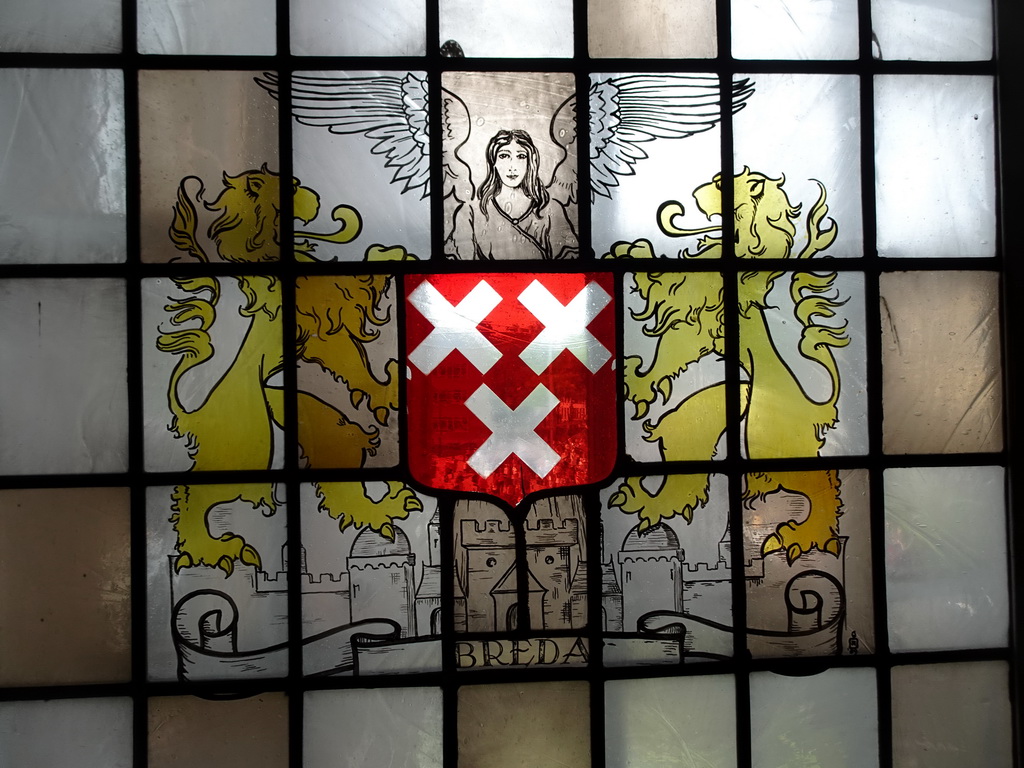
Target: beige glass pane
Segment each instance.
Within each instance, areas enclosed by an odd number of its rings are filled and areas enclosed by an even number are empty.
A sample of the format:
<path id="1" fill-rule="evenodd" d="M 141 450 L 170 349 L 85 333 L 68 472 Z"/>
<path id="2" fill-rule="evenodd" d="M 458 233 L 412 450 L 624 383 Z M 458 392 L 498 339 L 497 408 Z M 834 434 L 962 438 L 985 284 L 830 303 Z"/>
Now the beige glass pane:
<path id="1" fill-rule="evenodd" d="M 601 622 L 605 634 L 604 661 L 608 666 L 678 664 L 686 657 L 693 660 L 730 657 L 733 650 L 732 624 L 731 539 L 728 523 L 728 483 L 725 475 L 671 475 L 621 478 L 601 492 L 603 548 Z"/>
<path id="2" fill-rule="evenodd" d="M 276 50 L 276 29 L 275 6 L 273 0 L 204 0 L 198 3 L 191 0 L 138 0 L 138 51 L 144 54 L 179 55 L 273 55 Z"/>
<path id="3" fill-rule="evenodd" d="M 755 657 L 859 655 L 874 649 L 873 586 L 867 471 L 861 470 L 843 471 L 767 472 L 747 474 L 744 486 L 744 553 L 747 601 L 748 648 Z"/>
<path id="4" fill-rule="evenodd" d="M 862 272 L 819 272 L 795 273 L 748 272 L 739 281 L 741 364 L 750 384 L 741 384 L 741 403 L 744 415 L 743 436 L 747 454 L 753 459 L 829 455 L 858 455 L 867 453 L 866 394 L 866 347 Z"/>
<path id="5" fill-rule="evenodd" d="M 0 491 L 0 592 L 5 596 L 0 604 L 0 681 L 4 685 L 47 685 L 120 682 L 130 679 L 131 647 L 131 600 L 128 489 L 114 488 L 62 489 Z"/>
<path id="6" fill-rule="evenodd" d="M 571 768 L 590 768 L 590 741 L 589 684 L 581 682 L 548 682 L 542 683 L 475 686 L 462 686 L 458 692 L 459 765 L 499 768 L 517 768 L 542 764 Z"/>
<path id="7" fill-rule="evenodd" d="M 0 263 L 123 263 L 126 252 L 125 215 L 125 162 L 124 87 L 122 73 L 113 70 L 9 69 L 0 72 L 0 146 L 4 147 L 0 175 Z M 5 26 L 0 19 L 0 36 Z"/>
<path id="8" fill-rule="evenodd" d="M 460 49 L 466 57 L 571 57 L 573 53 L 573 17 L 571 0 L 522 0 L 516 3 L 508 3 L 501 0 L 440 0 L 440 41 L 447 48 Z"/>
<path id="9" fill-rule="evenodd" d="M 290 17 L 292 55 L 347 56 L 421 56 L 425 54 L 426 25 L 425 8 L 423 0 L 383 0 L 369 4 L 361 0 L 291 0 Z"/>
<path id="10" fill-rule="evenodd" d="M 876 76 L 875 80 L 875 146 L 877 245 L 880 257 L 987 257 L 995 254 L 995 177 L 993 105 L 993 80 L 986 76 Z"/>
<path id="11" fill-rule="evenodd" d="M 394 688 L 371 690 L 364 689 L 308 692 L 304 696 L 303 743 L 303 764 L 305 768 L 367 768 L 371 766 L 387 766 L 391 768 L 443 768 L 442 742 L 443 722 L 441 690 L 436 688 Z"/>
<path id="12" fill-rule="evenodd" d="M 1012 764 L 1012 732 L 1009 684 L 1010 670 L 1005 662 L 966 663 L 896 667 L 892 670 L 893 767 L 898 768 L 960 768 L 965 765 L 982 765 L 988 768 L 1009 768 Z"/>
<path id="13" fill-rule="evenodd" d="M 714 272 L 636 272 L 624 278 L 623 303 L 627 310 L 624 326 L 625 436 L 626 452 L 639 461 L 705 460 L 724 455 L 725 403 L 724 330 L 722 316 L 722 275 Z"/>
<path id="14" fill-rule="evenodd" d="M 147 617 L 148 676 L 152 680 L 200 681 L 286 676 L 288 668 L 288 616 L 286 529 L 287 510 L 282 487 L 266 483 L 161 486 L 148 488 L 146 501 Z"/>
<path id="15" fill-rule="evenodd" d="M 913 651 L 1000 647 L 1008 643 L 1007 544 L 1004 470 L 1000 467 L 935 467 L 885 470 L 886 563 L 890 648 L 895 651 Z"/>
<path id="16" fill-rule="evenodd" d="M 713 0 L 588 0 L 588 27 L 590 56 L 596 58 L 714 58 L 717 54 L 716 6 Z"/>
<path id="17" fill-rule="evenodd" d="M 10 0 L 0 5 L 0 52 L 104 53 L 121 52 L 121 3 L 117 0 L 52 0 L 42 3 L 31 0 Z"/>
<path id="18" fill-rule="evenodd" d="M 880 292 L 883 351 L 883 449 L 890 454 L 1000 451 L 1003 441 L 998 275 L 986 272 L 913 272 L 882 274 L 880 281 Z"/>
<path id="19" fill-rule="evenodd" d="M 605 684 L 605 765 L 609 768 L 642 768 L 673 765 L 730 768 L 736 767 L 735 680 L 727 674 L 691 677 L 611 681 Z"/>
<path id="20" fill-rule="evenodd" d="M 590 117 L 590 160 L 593 240 L 596 254 L 605 258 L 717 257 L 720 251 L 720 196 L 711 192 L 721 168 L 720 119 L 720 80 L 716 75 L 696 74 L 649 75 L 622 73 L 592 74 L 589 96 Z M 734 111 L 740 110 L 755 94 L 748 80 L 736 79 L 732 85 Z"/>
<path id="21" fill-rule="evenodd" d="M 252 275 L 244 277 L 208 277 L 189 279 L 151 278 L 142 281 L 145 444 L 145 464 L 149 471 L 263 469 L 282 466 L 283 458 L 283 397 L 281 386 L 282 347 L 279 280 L 275 277 Z"/>
<path id="22" fill-rule="evenodd" d="M 178 768 L 185 765 L 207 765 L 222 768 L 250 768 L 257 765 L 269 768 L 285 768 L 288 764 L 288 699 L 283 693 L 268 693 L 244 699 L 217 701 L 184 696 L 150 698 L 149 703 L 148 765 L 152 768 Z"/>
<path id="23" fill-rule="evenodd" d="M 856 59 L 859 52 L 857 6 L 856 0 L 732 0 L 733 56 L 742 59 Z"/>
<path id="24" fill-rule="evenodd" d="M 576 258 L 579 252 L 576 212 L 577 188 L 574 88 L 573 76 L 559 73 L 451 73 L 444 74 L 442 82 L 447 113 L 443 127 L 446 158 L 445 216 L 446 254 L 460 260 L 555 259 Z"/>
<path id="25" fill-rule="evenodd" d="M 749 180 L 764 177 L 775 181 L 765 183 L 756 211 L 780 222 L 779 230 L 793 228 L 781 223 L 779 208 L 787 204 L 801 207 L 801 212 L 788 217 L 796 227 L 790 253 L 794 258 L 808 245 L 807 226 L 814 217 L 815 245 L 825 257 L 860 257 L 863 253 L 860 159 L 860 132 L 854 128 L 860 121 L 859 85 L 856 76 L 831 75 L 765 74 L 746 76 L 754 82 L 754 92 L 743 109 L 734 116 L 734 150 L 736 213 L 741 222 L 751 221 L 744 208 L 752 199 Z M 768 232 L 763 223 L 745 226 Z M 784 257 L 766 251 L 760 257 Z M 819 212 L 812 210 L 820 203 L 826 207 Z M 753 175 L 742 176 L 747 167 Z M 826 247 L 826 238 L 834 238 Z"/>
<path id="26" fill-rule="evenodd" d="M 131 768 L 133 764 L 132 703 L 130 698 L 92 698 L 88 699 L 64 699 L 45 701 L 0 701 L 0 764 L 7 766 L 37 766 L 49 768 Z"/>
<path id="27" fill-rule="evenodd" d="M 440 523 L 437 500 L 417 493 L 398 481 L 356 483 L 317 483 L 301 485 L 302 525 L 302 584 L 304 673 L 308 675 L 339 674 L 373 675 L 441 670 L 440 634 L 442 630 Z M 353 644 L 355 634 L 373 641 Z"/>
<path id="28" fill-rule="evenodd" d="M 871 767 L 878 765 L 877 697 L 874 669 L 833 669 L 816 675 L 804 677 L 790 677 L 767 672 L 754 672 L 750 678 L 751 743 L 753 768 L 771 768 L 806 765 Z"/>
<path id="29" fill-rule="evenodd" d="M 974 0 L 871 0 L 871 14 L 873 33 L 873 54 L 876 59 L 897 60 L 905 59 L 935 61 L 973 61 L 990 59 L 993 51 L 993 3 Z"/>
<path id="30" fill-rule="evenodd" d="M 425 72 L 358 71 L 354 72 L 298 72 L 292 78 L 293 147 L 294 173 L 305 189 L 296 193 L 296 242 L 301 245 L 301 258 L 313 261 L 392 260 L 430 257 L 430 188 L 429 141 L 426 128 L 430 106 Z M 277 92 L 277 76 L 267 74 L 260 80 L 270 92 Z M 308 204 L 309 192 L 319 201 Z"/>
<path id="31" fill-rule="evenodd" d="M 253 80 L 258 73 L 223 71 L 142 71 L 139 76 L 142 259 L 149 262 L 204 261 L 258 262 L 278 259 L 276 220 L 279 196 L 277 102 Z M 176 233 L 168 233 L 173 223 Z"/>
<path id="32" fill-rule="evenodd" d="M 17 279 L 0 281 L 0 457 L 0 474 L 88 473 L 125 471 L 128 462 L 127 345 L 125 330 L 125 288 L 122 280 L 100 278 L 84 279 Z"/>

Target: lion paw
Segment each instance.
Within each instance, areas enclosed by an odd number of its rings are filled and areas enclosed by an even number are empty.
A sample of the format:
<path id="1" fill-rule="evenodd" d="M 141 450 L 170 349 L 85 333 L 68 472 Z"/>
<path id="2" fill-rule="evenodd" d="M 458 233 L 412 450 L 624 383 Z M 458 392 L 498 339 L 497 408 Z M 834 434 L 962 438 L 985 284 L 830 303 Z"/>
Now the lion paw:
<path id="1" fill-rule="evenodd" d="M 688 523 L 692 521 L 695 508 L 707 503 L 708 477 L 701 475 L 674 475 L 667 478 L 659 490 L 652 493 L 645 488 L 642 482 L 643 478 L 635 477 L 625 479 L 608 500 L 609 507 L 618 509 L 626 514 L 636 514 L 640 520 L 638 529 L 641 533 L 667 519 L 681 515 Z"/>
<path id="2" fill-rule="evenodd" d="M 423 503 L 412 489 L 399 482 L 387 482 L 387 493 L 375 501 L 368 493 L 363 483 L 321 483 L 316 487 L 321 501 L 320 510 L 337 520 L 342 531 L 352 525 L 357 529 L 368 527 L 393 540 L 395 533 L 393 526 L 394 521 L 407 518 L 410 513 L 422 511 Z"/>
<path id="3" fill-rule="evenodd" d="M 761 554 L 765 556 L 778 551 L 785 551 L 788 563 L 792 565 L 799 557 L 815 549 L 825 552 L 838 557 L 841 551 L 841 542 L 833 529 L 828 528 L 824 536 L 805 523 L 798 524 L 791 521 L 780 524 L 774 533 L 768 536 L 762 545 Z"/>
<path id="4" fill-rule="evenodd" d="M 178 550 L 179 554 L 174 563 L 175 572 L 179 573 L 182 569 L 201 565 L 218 568 L 224 572 L 226 577 L 233 573 L 235 560 L 241 561 L 243 564 L 261 568 L 261 560 L 257 551 L 240 536 L 230 534 L 226 534 L 217 539 L 210 538 L 205 542 L 197 543 L 179 544 Z"/>

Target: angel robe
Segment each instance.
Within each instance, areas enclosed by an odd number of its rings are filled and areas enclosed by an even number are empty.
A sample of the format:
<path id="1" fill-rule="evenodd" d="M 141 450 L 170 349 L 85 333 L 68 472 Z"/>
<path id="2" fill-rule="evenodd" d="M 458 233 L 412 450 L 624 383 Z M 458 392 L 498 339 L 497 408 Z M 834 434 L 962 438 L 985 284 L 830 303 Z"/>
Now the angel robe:
<path id="1" fill-rule="evenodd" d="M 461 260 L 504 260 L 577 258 L 579 249 L 577 237 L 562 205 L 553 199 L 540 210 L 532 210 L 518 219 L 511 218 L 492 200 L 486 217 L 477 201 L 462 204 L 455 212 L 453 230 L 447 250 Z"/>

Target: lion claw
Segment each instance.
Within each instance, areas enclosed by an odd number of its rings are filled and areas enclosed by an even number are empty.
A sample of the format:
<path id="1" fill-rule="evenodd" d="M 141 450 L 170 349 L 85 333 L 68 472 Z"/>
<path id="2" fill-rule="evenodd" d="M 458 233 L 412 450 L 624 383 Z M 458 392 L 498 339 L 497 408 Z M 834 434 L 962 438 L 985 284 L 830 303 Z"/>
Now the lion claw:
<path id="1" fill-rule="evenodd" d="M 246 544 L 242 548 L 239 554 L 239 560 L 244 564 L 254 566 L 257 568 L 261 568 L 261 561 L 257 551 L 250 545 Z"/>
<path id="2" fill-rule="evenodd" d="M 232 575 L 234 567 L 231 557 L 223 556 L 216 562 L 216 567 L 224 571 L 226 578 Z"/>

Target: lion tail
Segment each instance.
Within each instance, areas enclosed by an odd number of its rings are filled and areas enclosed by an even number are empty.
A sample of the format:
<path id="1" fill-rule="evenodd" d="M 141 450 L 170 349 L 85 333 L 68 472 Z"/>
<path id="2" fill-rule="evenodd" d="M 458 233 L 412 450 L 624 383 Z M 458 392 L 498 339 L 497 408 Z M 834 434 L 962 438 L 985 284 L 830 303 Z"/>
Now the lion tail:
<path id="1" fill-rule="evenodd" d="M 836 406 L 840 392 L 840 376 L 833 350 L 847 346 L 850 340 L 846 333 L 847 323 L 839 325 L 829 325 L 820 321 L 837 317 L 837 310 L 846 302 L 838 300 L 838 292 L 833 288 L 837 275 L 836 271 L 825 274 L 809 272 L 794 272 L 790 287 L 791 297 L 794 303 L 794 314 L 803 327 L 799 347 L 802 356 L 819 364 L 827 371 L 831 381 L 831 394 L 825 402 L 818 404 L 830 414 L 819 424 L 823 429 L 834 426 L 837 416 Z"/>
<path id="2" fill-rule="evenodd" d="M 188 414 L 178 396 L 178 383 L 186 372 L 212 357 L 214 350 L 209 331 L 216 317 L 215 307 L 220 297 L 220 284 L 215 277 L 206 276 L 191 278 L 172 278 L 173 282 L 190 296 L 175 300 L 164 309 L 172 314 L 170 322 L 175 328 L 159 336 L 156 345 L 160 351 L 180 356 L 168 385 L 168 402 L 174 418 L 171 430 L 179 433 L 179 420 Z"/>

